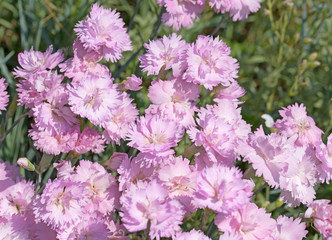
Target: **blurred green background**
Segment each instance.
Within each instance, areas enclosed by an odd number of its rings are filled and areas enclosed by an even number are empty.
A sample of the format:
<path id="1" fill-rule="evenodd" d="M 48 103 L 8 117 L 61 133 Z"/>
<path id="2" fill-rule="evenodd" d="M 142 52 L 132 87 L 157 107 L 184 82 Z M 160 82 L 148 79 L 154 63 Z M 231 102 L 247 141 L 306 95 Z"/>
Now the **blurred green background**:
<path id="1" fill-rule="evenodd" d="M 279 117 L 278 110 L 296 102 L 305 104 L 308 114 L 314 118 L 317 125 L 325 132 L 324 141 L 332 130 L 332 9 L 332 1 L 312 0 L 264 0 L 260 10 L 246 20 L 239 22 L 233 22 L 226 16 L 221 16 L 208 7 L 192 27 L 178 31 L 187 42 L 194 42 L 198 34 L 220 36 L 231 48 L 233 57 L 237 58 L 240 64 L 239 84 L 247 91 L 242 106 L 243 118 L 255 128 L 264 122 L 260 117 L 264 112 L 272 115 L 275 119 Z M 7 79 L 12 102 L 6 114 L 1 114 L 1 137 L 26 110 L 16 106 L 15 83 L 11 71 L 18 65 L 17 56 L 21 51 L 28 50 L 32 47 L 36 50 L 44 51 L 51 43 L 57 49 L 63 49 L 67 58 L 72 55 L 71 47 L 75 36 L 73 29 L 76 23 L 88 14 L 91 4 L 97 1 L 85 0 L 1 0 L 0 7 L 0 75 Z M 117 82 L 134 73 L 142 77 L 147 82 L 152 79 L 140 72 L 137 56 L 143 54 L 142 45 L 150 40 L 175 32 L 160 23 L 160 14 L 162 10 L 154 0 L 106 0 L 97 2 L 105 7 L 117 8 L 129 29 L 129 33 L 134 47 L 133 52 L 127 52 L 118 64 L 108 64 Z M 13 129 L 1 144 L 0 158 L 15 163 L 18 157 L 26 156 L 30 159 L 40 158 L 40 153 L 34 149 L 33 144 L 27 137 L 30 119 L 24 118 Z M 142 113 L 149 103 L 144 90 L 136 94 L 136 102 Z M 332 185 L 324 185 L 317 188 L 317 198 L 331 198 Z M 256 201 L 264 204 L 267 200 L 264 194 L 273 198 L 273 193 L 263 191 L 262 196 L 258 194 Z M 294 216 L 298 214 L 298 210 L 284 207 L 282 211 Z M 313 230 L 308 239 L 321 239 Z M 117 149 L 111 148 L 101 158 L 109 158 L 109 153 Z M 207 94 L 203 90 L 202 95 Z"/>

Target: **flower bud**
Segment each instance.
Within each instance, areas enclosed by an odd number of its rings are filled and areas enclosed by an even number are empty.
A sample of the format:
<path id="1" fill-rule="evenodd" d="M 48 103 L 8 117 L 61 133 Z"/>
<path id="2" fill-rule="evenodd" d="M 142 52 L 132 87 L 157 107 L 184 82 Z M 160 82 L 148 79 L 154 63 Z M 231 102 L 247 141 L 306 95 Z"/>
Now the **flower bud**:
<path id="1" fill-rule="evenodd" d="M 114 152 L 110 158 L 111 159 L 107 160 L 105 164 L 107 169 L 111 170 L 116 172 L 119 167 L 123 161 L 124 160 L 128 158 L 128 155 L 125 153 Z"/>
<path id="2" fill-rule="evenodd" d="M 34 164 L 33 164 L 26 158 L 19 158 L 17 162 L 18 165 L 23 168 L 29 171 L 35 171 L 35 167 Z"/>

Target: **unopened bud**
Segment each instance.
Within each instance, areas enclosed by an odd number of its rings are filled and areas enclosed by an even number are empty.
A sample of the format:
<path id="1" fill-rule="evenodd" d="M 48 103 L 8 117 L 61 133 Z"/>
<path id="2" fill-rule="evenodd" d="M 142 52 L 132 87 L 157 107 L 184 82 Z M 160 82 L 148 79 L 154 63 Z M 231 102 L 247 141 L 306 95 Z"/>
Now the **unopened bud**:
<path id="1" fill-rule="evenodd" d="M 303 43 L 311 43 L 312 42 L 312 38 L 304 38 L 303 41 Z"/>
<path id="2" fill-rule="evenodd" d="M 264 114 L 260 117 L 262 118 L 266 121 L 265 122 L 266 127 L 271 128 L 272 128 L 274 124 L 274 120 L 271 115 L 267 114 Z"/>
<path id="3" fill-rule="evenodd" d="M 317 52 L 313 52 L 313 54 L 312 52 L 308 58 L 309 61 L 313 61 L 317 58 L 318 54 Z"/>
<path id="4" fill-rule="evenodd" d="M 111 159 L 107 160 L 105 164 L 107 169 L 111 170 L 116 172 L 118 168 L 119 168 L 121 164 L 124 160 L 128 159 L 128 155 L 126 153 L 114 152 L 110 158 Z"/>
<path id="5" fill-rule="evenodd" d="M 312 68 L 314 68 L 320 65 L 320 62 L 319 61 L 315 61 L 311 63 L 310 63 L 309 67 Z"/>
<path id="6" fill-rule="evenodd" d="M 33 164 L 26 158 L 19 158 L 17 162 L 18 165 L 23 168 L 29 171 L 35 171 L 35 167 L 34 164 Z"/>

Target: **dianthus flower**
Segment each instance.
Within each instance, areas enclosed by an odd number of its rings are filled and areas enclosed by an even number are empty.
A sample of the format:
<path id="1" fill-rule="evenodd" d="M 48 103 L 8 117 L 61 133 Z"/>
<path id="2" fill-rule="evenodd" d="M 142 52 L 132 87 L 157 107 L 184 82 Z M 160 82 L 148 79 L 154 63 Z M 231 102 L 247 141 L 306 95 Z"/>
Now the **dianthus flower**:
<path id="1" fill-rule="evenodd" d="M 68 101 L 71 106 L 71 110 L 75 113 L 80 115 L 81 117 L 85 117 L 89 120 L 94 124 L 99 126 L 105 122 L 111 113 L 111 111 L 119 106 L 120 102 L 120 95 L 115 87 L 112 82 L 113 78 L 112 80 L 109 76 L 98 76 L 90 74 L 84 77 L 79 83 L 77 82 L 73 83 L 67 87 L 68 93 Z"/>
<path id="2" fill-rule="evenodd" d="M 298 218 L 293 220 L 292 219 L 285 216 L 279 216 L 277 220 L 277 226 L 272 234 L 275 240 L 300 240 L 304 238 L 308 232 L 309 231 L 305 231 L 306 225 L 303 221 L 301 224 L 301 219 Z"/>
<path id="3" fill-rule="evenodd" d="M 41 196 L 37 200 L 34 205 L 34 212 L 37 222 L 41 220 L 54 228 L 59 228 L 64 229 L 76 224 L 80 219 L 83 214 L 83 206 L 87 203 L 88 199 L 88 195 L 85 184 L 74 183 L 68 179 L 64 180 L 55 179 L 52 183 L 51 180 L 49 180 Z"/>
<path id="4" fill-rule="evenodd" d="M 216 103 L 217 102 L 222 99 L 227 99 L 239 104 L 244 103 L 242 102 L 241 102 L 237 99 L 245 95 L 246 91 L 236 82 L 232 82 L 231 85 L 216 92 L 215 98 L 213 99 Z"/>
<path id="5" fill-rule="evenodd" d="M 24 217 L 20 215 L 15 215 L 10 218 L 10 219 L 2 221 L 0 221 L 1 235 L 1 239 L 4 240 L 13 240 L 30 239 L 29 232 L 27 226 L 28 223 Z"/>
<path id="6" fill-rule="evenodd" d="M 118 107 L 112 110 L 111 114 L 108 116 L 102 125 L 104 128 L 103 136 L 106 140 L 107 143 L 113 141 L 120 145 L 120 139 L 125 139 L 129 130 L 130 126 L 134 123 L 137 118 L 139 113 L 136 105 L 132 103 L 132 100 L 127 93 L 124 92 L 120 94 L 120 103 Z"/>
<path id="7" fill-rule="evenodd" d="M 296 103 L 281 110 L 279 112 L 282 117 L 283 118 L 276 121 L 274 127 L 277 128 L 280 133 L 288 137 L 295 135 L 299 136 L 298 137 L 296 143 L 301 146 L 305 146 L 309 144 L 316 145 L 321 143 L 321 135 L 323 131 L 317 127 L 313 119 L 309 115 L 307 117 L 306 108 L 303 104 L 299 105 Z"/>
<path id="8" fill-rule="evenodd" d="M 332 205 L 328 203 L 331 201 L 326 199 L 322 199 L 320 200 L 316 200 L 311 203 L 305 213 L 305 217 L 308 218 L 313 218 L 314 225 L 317 230 L 322 234 L 324 238 L 328 240 L 332 238 Z"/>
<path id="9" fill-rule="evenodd" d="M 81 183 L 85 185 L 86 191 L 89 198 L 88 203 L 84 207 L 87 212 L 92 213 L 98 213 L 102 216 L 112 212 L 116 208 L 118 207 L 119 202 L 119 196 L 118 185 L 115 178 L 112 174 L 108 173 L 104 167 L 97 163 L 93 163 L 87 160 L 80 160 L 79 165 L 76 169 L 76 173 L 71 176 L 71 179 L 75 182 Z"/>
<path id="10" fill-rule="evenodd" d="M 79 133 L 79 128 L 75 127 L 69 131 L 68 132 L 64 132 L 54 133 L 47 131 L 41 131 L 33 125 L 32 124 L 32 129 L 29 130 L 29 136 L 35 141 L 34 144 L 36 148 L 48 154 L 57 155 L 61 153 L 67 153 L 75 148 L 75 145 L 77 141 Z"/>
<path id="11" fill-rule="evenodd" d="M 260 7 L 260 4 L 261 0 L 230 0 L 226 1 L 222 0 L 209 0 L 209 5 L 218 13 L 222 13 L 224 14 L 228 12 L 233 19 L 233 21 L 242 20 L 248 18 L 249 13 L 258 11 Z"/>
<path id="12" fill-rule="evenodd" d="M 252 167 L 256 170 L 256 176 L 263 176 L 264 180 L 272 187 L 279 187 L 280 183 L 280 175 L 286 175 L 292 173 L 296 173 L 298 168 L 295 160 L 294 162 L 295 149 L 293 143 L 295 139 L 288 139 L 284 136 L 277 133 L 273 133 L 269 135 L 265 135 L 262 126 L 253 133 L 255 134 L 251 134 L 247 145 L 242 148 L 245 149 L 244 160 L 252 163 Z"/>
<path id="13" fill-rule="evenodd" d="M 217 214 L 214 220 L 219 230 L 228 233 L 234 233 L 240 235 L 242 240 L 262 240 L 260 239 L 269 240 L 274 240 L 271 234 L 276 227 L 276 221 L 269 216 L 272 214 L 266 214 L 265 209 L 259 208 L 253 203 L 249 203 L 241 208 L 242 209 L 235 211 L 226 214 L 222 213 Z"/>
<path id="14" fill-rule="evenodd" d="M 201 171 L 198 175 L 197 180 L 197 189 L 194 195 L 195 201 L 199 207 L 203 208 L 207 207 L 218 212 L 229 213 L 233 212 L 241 208 L 249 202 L 251 197 L 253 193 L 254 183 L 250 180 L 246 180 L 242 179 L 242 174 L 239 169 L 237 169 L 234 167 L 230 168 L 222 165 L 216 164 L 210 168 L 206 168 Z"/>
<path id="15" fill-rule="evenodd" d="M 178 232 L 174 238 L 172 239 L 175 240 L 210 240 L 212 239 L 207 236 L 206 237 L 202 231 L 193 229 L 189 232 Z"/>
<path id="16" fill-rule="evenodd" d="M 194 1 L 190 0 L 180 0 L 182 1 L 174 0 L 157 0 L 157 2 L 160 6 L 164 6 L 167 12 L 162 15 L 162 19 L 165 23 L 166 26 L 172 26 L 176 30 L 180 30 L 181 27 L 188 27 L 192 25 L 194 20 L 196 20 L 201 12 L 203 12 L 206 4 L 206 0 L 198 0 Z"/>
<path id="17" fill-rule="evenodd" d="M 230 56 L 231 51 L 229 47 L 222 41 L 217 36 L 214 40 L 212 36 L 205 36 L 199 35 L 195 43 L 193 43 L 187 48 L 186 57 L 186 71 L 184 75 L 184 79 L 189 82 L 203 85 L 206 89 L 211 89 L 221 83 L 224 86 L 228 86 L 235 82 L 235 78 L 237 78 L 239 64 L 238 64 L 236 59 Z"/>
<path id="18" fill-rule="evenodd" d="M 291 171 L 290 173 L 280 176 L 280 180 L 281 196 L 289 205 L 294 206 L 298 206 L 300 203 L 307 204 L 311 203 L 315 197 L 315 191 L 314 186 L 318 181 L 318 174 L 316 170 L 317 160 L 314 153 L 312 149 L 304 147 L 297 147 L 295 151 L 292 156 L 292 161 L 297 165 L 296 171 Z"/>
<path id="19" fill-rule="evenodd" d="M 47 131 L 55 134 L 61 132 L 69 132 L 76 125 L 80 123 L 76 116 L 67 105 L 67 101 L 63 101 L 61 97 L 56 99 L 52 103 L 44 102 L 37 103 L 32 109 L 35 125 L 40 131 Z"/>
<path id="20" fill-rule="evenodd" d="M 192 197 L 194 192 L 196 189 L 196 182 L 197 172 L 190 168 L 188 159 L 184 159 L 180 156 L 176 157 L 171 156 L 172 160 L 167 164 L 161 166 L 158 170 L 158 176 L 159 180 L 163 183 L 163 185 L 167 187 L 169 192 L 169 196 L 171 199 L 184 196 Z"/>
<path id="21" fill-rule="evenodd" d="M 177 36 L 174 32 L 171 36 L 165 36 L 161 39 L 155 40 L 150 41 L 149 44 L 144 44 L 144 47 L 148 50 L 145 54 L 139 57 L 140 62 L 140 66 L 143 72 L 147 72 L 147 75 L 158 75 L 161 70 L 168 70 L 173 69 L 173 76 L 178 76 L 184 69 L 183 63 L 187 47 L 187 43 L 183 40 L 181 35 Z"/>
<path id="22" fill-rule="evenodd" d="M 9 84 L 5 83 L 5 79 L 4 78 L 0 78 L 0 110 L 1 110 L 5 110 L 8 104 L 9 100 L 9 96 L 6 90 L 6 89 L 8 85 Z M 1 111 L 0 111 L 0 115 L 1 115 Z"/>
<path id="23" fill-rule="evenodd" d="M 156 238 L 158 240 L 162 237 L 173 237 L 176 231 L 180 230 L 180 225 L 184 216 L 183 206 L 177 201 L 168 199 L 168 190 L 156 181 L 158 180 L 153 180 L 150 182 L 145 182 L 139 181 L 136 185 L 132 184 L 127 191 L 123 193 L 120 200 L 122 204 L 122 212 L 120 212 L 124 226 L 131 232 L 139 231 L 146 229 L 149 221 L 150 221 L 150 229 L 149 234 L 152 239 Z"/>
<path id="24" fill-rule="evenodd" d="M 176 122 L 163 119 L 156 115 L 147 114 L 145 117 L 141 116 L 135 125 L 130 128 L 127 136 L 129 141 L 128 145 L 135 148 L 139 150 L 143 153 L 147 153 L 157 157 L 166 157 L 174 153 L 174 150 L 170 147 L 175 147 L 180 140 L 183 134 L 183 129 Z"/>
<path id="25" fill-rule="evenodd" d="M 1 217 L 9 218 L 13 215 L 17 214 L 24 215 L 28 212 L 31 212 L 32 208 L 32 201 L 34 197 L 34 186 L 31 182 L 27 182 L 24 180 L 8 187 L 7 189 L 0 193 L 0 213 Z"/>
<path id="26" fill-rule="evenodd" d="M 145 165 L 141 166 L 141 164 L 139 160 L 142 155 L 140 155 L 132 159 L 128 158 L 124 158 L 120 166 L 117 171 L 120 175 L 118 179 L 119 183 L 119 191 L 123 191 L 129 188 L 131 184 L 136 184 L 139 180 L 146 181 L 150 181 L 149 177 L 153 175 L 155 167 L 151 166 L 147 166 Z"/>
<path id="27" fill-rule="evenodd" d="M 18 99 L 18 104 L 25 107 L 30 108 L 34 107 L 38 103 L 40 103 L 46 100 L 51 100 L 54 96 L 61 95 L 62 92 L 64 92 L 64 85 L 62 84 L 63 76 L 58 74 L 54 71 L 44 71 L 31 74 L 25 79 L 21 79 L 17 85 Z"/>
<path id="28" fill-rule="evenodd" d="M 318 166 L 319 176 L 319 181 L 328 183 L 331 179 L 332 181 L 332 134 L 330 134 L 327 140 L 327 144 L 321 143 L 322 144 L 316 146 L 316 157 L 319 159 L 320 163 Z"/>
<path id="29" fill-rule="evenodd" d="M 192 127 L 187 132 L 190 137 L 195 143 L 196 146 L 203 146 L 212 162 L 219 162 L 231 166 L 235 160 L 242 151 L 239 147 L 241 143 L 246 141 L 251 130 L 249 125 L 242 119 L 241 113 L 241 108 L 237 108 L 238 105 L 228 100 L 221 100 L 219 104 L 212 106 L 207 104 L 207 109 L 201 108 L 198 116 L 197 123 L 201 129 L 199 129 Z"/>
<path id="30" fill-rule="evenodd" d="M 141 87 L 143 86 L 139 86 L 142 84 L 142 79 L 138 77 L 133 74 L 132 73 L 131 77 L 128 77 L 126 81 L 124 83 L 124 88 L 132 91 L 137 91 L 143 88 Z"/>
<path id="31" fill-rule="evenodd" d="M 74 29 L 84 47 L 88 52 L 93 51 L 97 52 L 100 56 L 104 58 L 108 61 L 115 62 L 123 57 L 121 52 L 132 50 L 131 42 L 129 36 L 126 32 L 126 28 L 124 28 L 124 21 L 120 18 L 120 14 L 114 10 L 110 9 L 106 9 L 101 6 L 97 4 L 93 4 L 90 12 L 90 16 L 87 16 L 87 20 L 83 20 L 77 23 Z"/>
<path id="32" fill-rule="evenodd" d="M 71 165 L 71 161 L 61 160 L 60 161 L 59 163 L 54 163 L 53 165 L 57 170 L 57 179 L 65 179 L 70 178 L 73 173 L 74 175 L 74 170 Z"/>
<path id="33" fill-rule="evenodd" d="M 153 81 L 149 89 L 148 97 L 152 103 L 146 111 L 147 114 L 157 114 L 163 117 L 162 118 L 171 120 L 176 122 L 186 128 L 195 124 L 193 116 L 196 109 L 194 101 L 196 101 L 199 95 L 200 89 L 196 86 L 189 83 L 180 81 L 176 79 L 170 79 L 166 81 L 159 80 L 157 81 Z"/>
<path id="34" fill-rule="evenodd" d="M 80 134 L 76 143 L 74 150 L 76 153 L 81 154 L 88 153 L 86 152 L 91 151 L 94 153 L 98 154 L 103 152 L 105 147 L 104 142 L 104 141 L 100 132 L 94 129 L 95 128 L 86 127 Z"/>
<path id="35" fill-rule="evenodd" d="M 110 240 L 109 235 L 110 233 L 104 220 L 99 218 L 95 218 L 90 216 L 84 215 L 86 216 L 82 216 L 78 224 L 72 225 L 70 228 L 64 229 L 58 232 L 57 238 L 60 240 L 88 239 L 103 240 Z"/>
<path id="36" fill-rule="evenodd" d="M 41 72 L 47 69 L 51 70 L 58 66 L 59 63 L 63 61 L 64 57 L 63 53 L 59 50 L 55 53 L 52 54 L 53 48 L 52 44 L 49 47 L 44 53 L 39 51 L 34 51 L 32 46 L 29 52 L 25 50 L 23 53 L 19 53 L 18 56 L 18 61 L 22 68 L 18 67 L 17 67 L 13 73 L 16 77 L 27 78 L 28 78 L 30 74 L 34 73 Z"/>
<path id="37" fill-rule="evenodd" d="M 61 73 L 62 71 L 66 77 L 71 78 L 75 82 L 79 82 L 86 74 L 103 75 L 109 75 L 110 73 L 107 67 L 97 62 L 100 58 L 97 53 L 93 51 L 87 52 L 84 48 L 82 44 L 79 39 L 76 39 L 73 45 L 74 57 L 68 59 L 59 65 Z"/>

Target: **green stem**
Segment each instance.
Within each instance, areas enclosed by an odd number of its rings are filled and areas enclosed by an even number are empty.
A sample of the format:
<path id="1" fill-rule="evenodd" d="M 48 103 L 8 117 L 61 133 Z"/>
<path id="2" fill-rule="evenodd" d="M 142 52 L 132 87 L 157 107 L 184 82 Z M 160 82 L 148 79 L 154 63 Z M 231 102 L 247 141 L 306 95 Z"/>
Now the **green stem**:
<path id="1" fill-rule="evenodd" d="M 0 139 L 0 148 L 2 144 L 2 143 L 10 132 L 12 131 L 17 124 L 29 114 L 28 112 L 23 114 L 12 124 L 12 125 L 5 133 Z"/>

